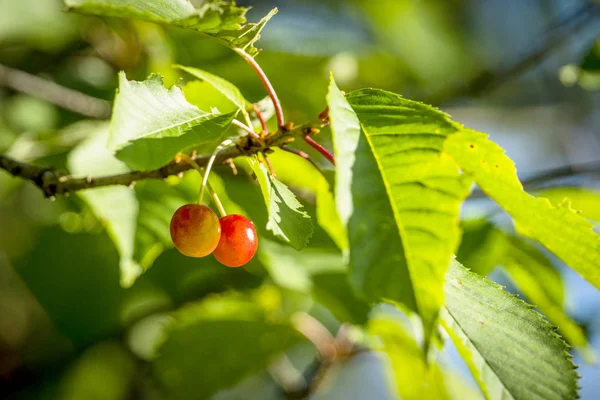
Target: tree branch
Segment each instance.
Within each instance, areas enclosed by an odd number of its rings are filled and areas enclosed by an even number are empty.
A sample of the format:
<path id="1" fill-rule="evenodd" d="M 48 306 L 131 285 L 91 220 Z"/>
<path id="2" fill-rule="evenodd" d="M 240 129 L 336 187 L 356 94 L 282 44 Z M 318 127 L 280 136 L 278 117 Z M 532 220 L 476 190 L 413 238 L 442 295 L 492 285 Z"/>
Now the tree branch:
<path id="1" fill-rule="evenodd" d="M 110 117 L 111 111 L 111 106 L 109 102 L 105 100 L 95 98 L 34 75 L 2 65 L 0 63 L 0 85 L 43 99 L 70 111 L 75 112 L 88 117 L 99 119 L 105 119 Z"/>
<path id="2" fill-rule="evenodd" d="M 437 105 L 456 98 L 468 96 L 475 96 L 492 91 L 522 74 L 531 68 L 537 65 L 558 49 L 574 34 L 596 20 L 600 12 L 600 7 L 592 1 L 586 1 L 583 5 L 567 15 L 557 19 L 544 34 L 544 39 L 539 42 L 532 50 L 512 64 L 494 72 L 487 70 L 482 72 L 465 84 L 445 94 L 427 101 L 432 104 Z"/>
<path id="3" fill-rule="evenodd" d="M 114 185 L 123 185 L 128 186 L 139 180 L 152 179 L 163 179 L 169 176 L 179 174 L 192 168 L 188 163 L 173 161 L 165 166 L 158 169 L 146 171 L 133 171 L 117 175 L 101 177 L 74 177 L 56 169 L 38 166 L 18 161 L 0 154 L 0 169 L 4 169 L 14 176 L 30 181 L 40 188 L 46 197 L 51 197 L 92 188 Z M 289 129 L 282 127 L 278 132 L 263 139 L 257 140 L 249 136 L 242 136 L 231 146 L 220 151 L 214 162 L 220 164 L 230 159 L 242 156 L 250 156 L 266 151 L 272 147 L 281 147 L 292 142 L 297 137 L 303 137 L 307 135 L 314 129 L 323 127 L 323 121 L 314 121 Z M 191 159 L 201 167 L 206 166 L 212 156 L 208 154 L 195 156 Z"/>

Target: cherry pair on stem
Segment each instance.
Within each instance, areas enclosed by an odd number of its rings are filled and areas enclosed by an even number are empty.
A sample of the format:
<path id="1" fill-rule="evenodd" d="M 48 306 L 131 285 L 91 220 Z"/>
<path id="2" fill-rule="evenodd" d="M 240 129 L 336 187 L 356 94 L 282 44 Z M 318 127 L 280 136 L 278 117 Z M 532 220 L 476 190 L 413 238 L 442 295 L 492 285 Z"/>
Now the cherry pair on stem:
<path id="1" fill-rule="evenodd" d="M 204 257 L 212 253 L 218 261 L 228 267 L 241 267 L 250 261 L 256 253 L 258 245 L 258 237 L 253 222 L 246 217 L 236 214 L 227 215 L 217 195 L 208 184 L 208 166 L 199 195 L 198 203 L 184 205 L 175 211 L 170 224 L 170 234 L 175 247 L 184 255 L 197 258 Z M 201 204 L 205 186 L 208 186 L 214 201 L 222 215 L 220 219 L 208 206 Z M 183 154 L 179 154 L 178 159 L 188 162 L 202 174 L 202 169 L 190 158 Z"/>

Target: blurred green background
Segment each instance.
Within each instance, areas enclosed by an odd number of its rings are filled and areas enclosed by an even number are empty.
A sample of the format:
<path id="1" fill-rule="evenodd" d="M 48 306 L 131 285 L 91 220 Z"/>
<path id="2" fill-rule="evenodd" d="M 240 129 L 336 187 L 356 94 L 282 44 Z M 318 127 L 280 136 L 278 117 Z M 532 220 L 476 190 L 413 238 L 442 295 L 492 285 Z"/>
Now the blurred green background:
<path id="1" fill-rule="evenodd" d="M 301 123 L 315 117 L 324 107 L 330 70 L 345 92 L 362 87 L 378 87 L 441 107 L 462 124 L 490 133 L 516 163 L 523 180 L 545 171 L 569 184 L 600 188 L 600 3 L 581 0 L 449 0 L 445 1 L 383 0 L 255 1 L 237 3 L 253 6 L 248 18 L 254 22 L 275 6 L 280 11 L 265 28 L 259 45 L 264 51 L 258 58 L 281 98 L 288 121 Z M 168 249 L 130 290 L 119 287 L 118 255 L 101 224 L 76 196 L 45 200 L 37 188 L 0 172 L 0 398 L 90 399 L 163 398 L 147 374 L 145 360 L 165 319 L 165 313 L 188 301 L 231 288 L 255 288 L 265 281 L 284 279 L 268 269 L 269 260 L 258 260 L 245 270 L 228 271 L 208 261 L 199 268 L 198 263 Z M 65 168 L 68 151 L 93 131 L 102 127 L 115 93 L 118 71 L 125 70 L 129 79 L 144 79 L 151 71 L 163 74 L 168 85 L 190 79 L 170 67 L 174 63 L 202 68 L 232 81 L 253 102 L 266 96 L 253 71 L 235 53 L 191 32 L 140 22 L 66 14 L 61 0 L 0 0 L 0 151 L 20 160 Z M 600 351 L 600 294 L 569 270 L 561 269 L 567 284 L 567 307 L 574 319 L 586 328 L 593 346 Z M 276 395 L 272 386 L 256 387 L 260 381 L 246 381 L 235 391 L 220 393 L 217 398 L 268 398 Z M 248 190 L 242 177 L 223 179 L 231 200 L 245 208 L 259 192 Z M 593 399 L 600 388 L 600 369 L 584 364 L 580 369 L 583 398 Z M 323 261 L 333 244 L 322 230 L 317 232 L 305 257 Z M 465 207 L 464 216 L 480 216 L 494 207 L 489 201 L 473 199 Z M 339 323 L 316 302 L 307 308 L 329 327 Z M 273 243 L 272 256 L 291 264 L 297 255 Z M 348 368 L 350 376 L 360 377 L 373 361 L 366 359 Z M 310 350 L 298 346 L 293 360 L 303 366 L 310 360 Z M 264 227 L 264 210 L 246 210 Z M 346 376 L 340 387 L 366 384 Z M 327 130 L 317 137 L 327 147 L 331 147 Z M 310 194 L 304 197 L 309 213 L 315 215 Z M 302 276 L 292 277 L 288 286 L 302 286 Z M 287 293 L 285 299 L 299 303 L 307 299 Z M 387 398 L 385 393 L 371 392 L 370 398 Z M 500 273 L 492 276 L 505 284 L 509 284 Z M 538 186 L 556 181 L 538 180 Z M 311 149 L 298 146 L 318 158 Z"/>

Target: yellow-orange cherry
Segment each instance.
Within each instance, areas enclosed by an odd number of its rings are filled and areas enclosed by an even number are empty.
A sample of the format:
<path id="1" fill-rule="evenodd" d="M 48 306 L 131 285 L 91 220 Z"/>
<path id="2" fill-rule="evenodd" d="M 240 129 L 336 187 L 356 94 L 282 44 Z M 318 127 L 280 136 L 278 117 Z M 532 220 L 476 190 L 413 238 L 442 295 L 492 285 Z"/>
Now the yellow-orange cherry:
<path id="1" fill-rule="evenodd" d="M 204 205 L 198 204 L 186 204 L 175 211 L 171 220 L 170 227 L 170 232 L 172 240 L 176 248 L 183 254 L 189 257 L 203 257 L 208 255 L 213 252 L 219 243 L 221 236 L 221 226 L 218 218 L 211 209 Z"/>

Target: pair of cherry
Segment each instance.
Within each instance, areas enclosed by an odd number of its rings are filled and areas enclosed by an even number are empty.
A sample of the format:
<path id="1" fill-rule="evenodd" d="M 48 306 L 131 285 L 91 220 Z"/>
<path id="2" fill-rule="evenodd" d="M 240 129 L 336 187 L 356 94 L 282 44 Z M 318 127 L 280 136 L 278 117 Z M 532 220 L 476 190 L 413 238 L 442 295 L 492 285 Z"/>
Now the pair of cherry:
<path id="1" fill-rule="evenodd" d="M 245 217 L 237 214 L 225 215 L 219 219 L 209 207 L 201 204 L 187 204 L 176 210 L 171 220 L 170 229 L 171 238 L 176 248 L 183 254 L 189 257 L 204 257 L 212 253 L 218 261 L 228 267 L 240 267 L 249 262 L 257 251 L 258 239 L 255 227 L 252 221 Z"/>

